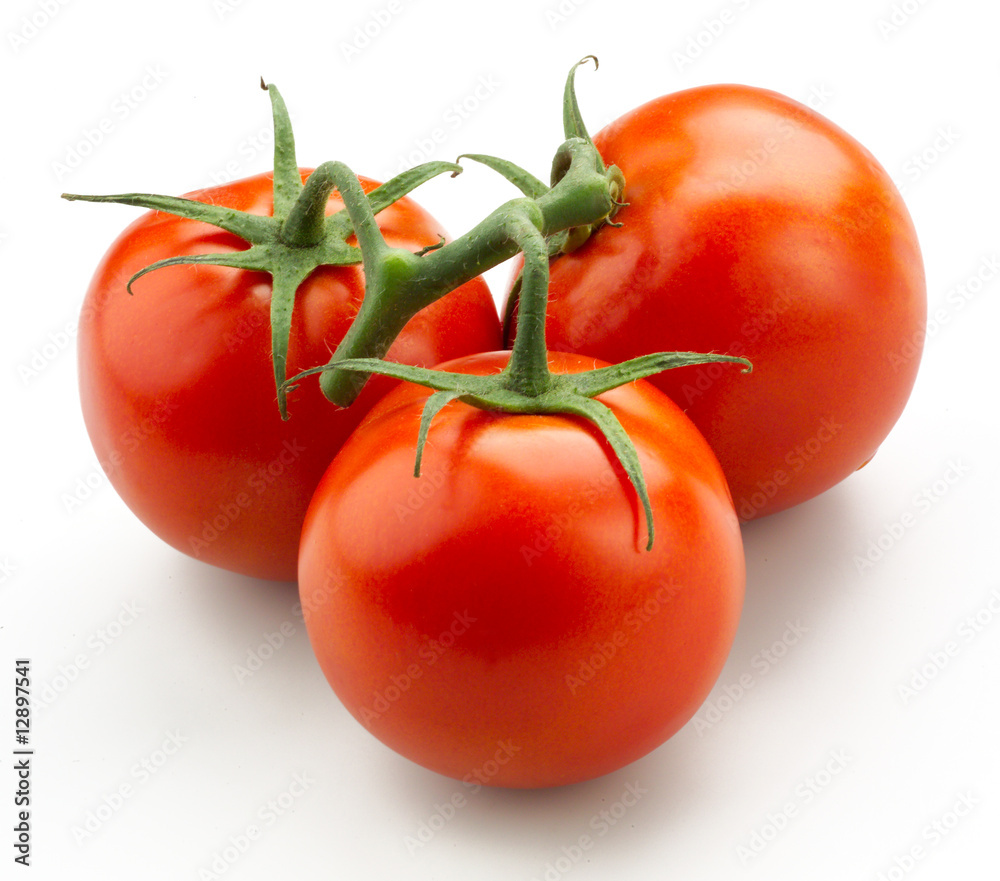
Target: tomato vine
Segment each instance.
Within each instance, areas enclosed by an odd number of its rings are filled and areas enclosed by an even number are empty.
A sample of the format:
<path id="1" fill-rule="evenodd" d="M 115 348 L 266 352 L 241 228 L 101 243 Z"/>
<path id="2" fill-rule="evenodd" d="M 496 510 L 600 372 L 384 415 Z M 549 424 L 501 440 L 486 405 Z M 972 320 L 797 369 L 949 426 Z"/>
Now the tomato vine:
<path id="1" fill-rule="evenodd" d="M 463 155 L 496 170 L 524 194 L 504 204 L 468 232 L 453 241 L 417 251 L 387 245 L 374 216 L 424 182 L 444 172 L 460 173 L 457 163 L 431 162 L 413 168 L 366 195 L 354 171 L 340 161 L 323 162 L 301 183 L 287 108 L 275 85 L 260 84 L 271 96 L 275 132 L 273 217 L 262 217 L 193 200 L 148 194 L 89 196 L 64 194 L 65 199 L 130 204 L 213 224 L 249 242 L 249 249 L 235 253 L 169 257 L 148 266 L 129 280 L 173 264 L 206 264 L 269 272 L 273 279 L 271 310 L 272 356 L 280 412 L 287 419 L 287 393 L 305 377 L 319 373 L 322 392 L 335 404 L 349 407 L 373 372 L 427 386 L 437 391 L 428 400 L 417 443 L 415 471 L 417 475 L 429 423 L 440 409 L 457 399 L 487 410 L 518 413 L 566 413 L 586 418 L 605 436 L 638 494 L 646 517 L 649 550 L 655 537 L 651 506 L 636 450 L 613 413 L 594 398 L 602 392 L 677 366 L 726 361 L 750 366 L 748 359 L 718 354 L 656 353 L 584 373 L 557 376 L 548 369 L 545 330 L 549 257 L 577 249 L 596 228 L 611 222 L 622 203 L 626 183 L 618 167 L 605 165 L 583 122 L 574 88 L 575 68 L 596 57 L 589 55 L 571 68 L 564 88 L 563 123 L 565 138 L 553 158 L 550 186 L 510 161 L 483 154 Z M 418 311 L 519 252 L 524 253 L 517 335 L 509 363 L 499 376 L 477 377 L 382 361 L 403 327 Z M 317 267 L 353 263 L 363 262 L 366 291 L 357 315 L 328 362 L 287 378 L 285 365 L 296 289 Z M 328 217 L 325 211 L 332 190 L 338 190 L 346 208 Z M 357 237 L 358 247 L 346 243 L 351 234 Z"/>

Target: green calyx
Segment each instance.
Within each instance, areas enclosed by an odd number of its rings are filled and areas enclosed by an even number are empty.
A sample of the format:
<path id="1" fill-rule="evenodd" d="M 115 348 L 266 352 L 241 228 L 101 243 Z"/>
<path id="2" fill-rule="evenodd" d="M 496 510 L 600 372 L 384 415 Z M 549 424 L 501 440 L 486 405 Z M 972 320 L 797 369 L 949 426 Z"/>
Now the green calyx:
<path id="1" fill-rule="evenodd" d="M 327 398 L 342 408 L 352 404 L 367 380 L 367 375 L 334 369 L 341 360 L 383 357 L 411 317 L 431 303 L 518 253 L 517 243 L 507 234 L 505 223 L 512 207 L 528 199 L 541 213 L 541 228 L 554 254 L 581 232 L 610 221 L 619 206 L 624 183 L 617 168 L 606 168 L 581 123 L 566 124 L 567 140 L 556 153 L 551 187 L 509 162 L 480 155 L 469 156 L 499 171 L 521 189 L 526 198 L 501 207 L 459 239 L 414 252 L 387 246 L 373 217 L 423 183 L 446 171 L 455 176 L 463 169 L 456 163 L 431 162 L 411 168 L 366 195 L 354 174 L 342 163 L 328 162 L 318 166 L 303 185 L 296 160 L 294 140 L 287 109 L 276 87 L 260 82 L 271 96 L 275 132 L 273 217 L 264 217 L 188 199 L 138 193 L 102 196 L 63 195 L 68 200 L 121 203 L 156 210 L 215 225 L 245 240 L 251 247 L 234 253 L 179 256 L 159 261 L 137 273 L 129 282 L 166 265 L 209 264 L 266 272 L 272 276 L 271 325 L 274 374 L 281 417 L 287 419 L 287 351 L 296 290 L 316 267 L 364 263 L 366 290 L 358 315 L 326 366 L 306 373 L 321 373 L 320 386 Z M 326 217 L 327 198 L 336 187 L 347 207 Z M 346 244 L 352 233 L 357 235 L 359 248 Z M 572 96 L 573 72 L 567 82 L 567 95 Z"/>
<path id="2" fill-rule="evenodd" d="M 345 361 L 383 356 L 408 319 L 428 304 L 517 254 L 522 246 L 512 229 L 512 220 L 529 211 L 545 243 L 546 253 L 552 257 L 582 243 L 591 232 L 612 219 L 621 206 L 625 183 L 621 171 L 615 166 L 607 167 L 587 134 L 580 116 L 573 87 L 574 70 L 569 73 L 564 102 L 565 142 L 558 148 L 553 163 L 550 186 L 511 161 L 483 154 L 462 154 L 458 159 L 471 159 L 499 173 L 524 195 L 501 206 L 465 235 L 409 260 L 409 253 L 390 248 L 382 241 L 364 200 L 345 190 L 340 191 L 357 230 L 366 274 L 365 299 L 354 323 L 326 366 L 300 375 L 319 373 L 321 389 L 330 400 L 345 407 L 355 399 L 369 376 L 366 371 L 336 369 Z M 387 274 L 382 264 L 394 260 L 399 271 Z M 361 234 L 363 225 L 371 232 L 364 241 Z"/>
<path id="3" fill-rule="evenodd" d="M 260 82 L 271 98 L 274 134 L 273 216 L 261 216 L 191 199 L 141 193 L 96 196 L 63 194 L 68 201 L 110 202 L 150 209 L 212 224 L 246 241 L 250 248 L 232 253 L 176 256 L 159 261 L 136 273 L 126 284 L 130 294 L 137 278 L 166 266 L 186 264 L 208 264 L 269 273 L 272 277 L 271 324 L 274 373 L 280 416 L 287 420 L 286 377 L 287 354 L 296 292 L 304 280 L 318 267 L 361 263 L 361 251 L 346 241 L 355 232 L 347 209 L 327 216 L 328 197 L 350 177 L 373 217 L 423 183 L 444 172 L 459 173 L 462 168 L 454 163 L 430 162 L 408 170 L 365 195 L 356 177 L 340 163 L 326 163 L 316 168 L 303 184 L 295 153 L 294 139 L 287 108 L 276 87 Z"/>
<path id="4" fill-rule="evenodd" d="M 504 204 L 461 237 L 414 252 L 387 245 L 375 216 L 423 183 L 448 170 L 454 176 L 463 170 L 457 163 L 431 162 L 412 168 L 366 194 L 357 176 L 342 162 L 325 162 L 302 181 L 287 109 L 275 86 L 262 84 L 271 97 L 275 136 L 272 216 L 261 216 L 189 199 L 138 193 L 104 196 L 63 195 L 65 199 L 128 204 L 212 224 L 244 240 L 250 247 L 233 253 L 169 257 L 144 268 L 129 281 L 128 288 L 142 275 L 173 264 L 208 264 L 269 273 L 272 278 L 271 327 L 274 374 L 280 416 L 287 419 L 287 394 L 302 378 L 316 374 L 325 397 L 342 408 L 351 405 L 373 372 L 431 388 L 418 432 L 415 473 L 419 474 L 422 453 L 434 415 L 453 400 L 500 412 L 573 415 L 587 420 L 604 436 L 638 494 L 647 521 L 647 550 L 654 545 L 653 513 L 638 454 L 612 410 L 596 399 L 601 393 L 673 367 L 730 361 L 752 368 L 746 359 L 717 354 L 657 353 L 583 373 L 552 374 L 544 339 L 550 259 L 578 248 L 601 226 L 618 226 L 614 218 L 623 205 L 626 182 L 617 166 L 606 166 L 585 128 L 575 96 L 575 69 L 595 57 L 589 55 L 571 69 L 565 87 L 563 105 L 564 142 L 555 153 L 548 185 L 509 161 L 482 154 L 464 154 L 507 178 L 523 195 Z M 423 308 L 523 250 L 525 260 L 518 287 L 517 333 L 508 363 L 501 373 L 487 377 L 430 370 L 381 360 L 409 320 Z M 317 267 L 363 263 L 366 289 L 358 314 L 328 362 L 289 378 L 285 369 L 296 290 Z M 327 216 L 328 199 L 338 189 L 345 209 Z M 353 234 L 358 246 L 346 243 Z"/>
<path id="5" fill-rule="evenodd" d="M 726 355 L 690 353 L 657 353 L 582 373 L 556 375 L 550 371 L 544 334 L 551 258 L 579 246 L 599 226 L 610 223 L 622 204 L 625 182 L 617 166 L 606 167 L 584 127 L 574 93 L 574 71 L 585 59 L 569 73 L 564 98 L 564 142 L 554 156 L 550 187 L 510 161 L 482 154 L 463 154 L 499 173 L 524 194 L 500 207 L 463 237 L 419 256 L 388 248 L 375 224 L 366 201 L 350 189 L 340 191 L 357 232 L 366 274 L 365 300 L 354 324 L 328 364 L 302 373 L 289 383 L 316 373 L 328 398 L 348 404 L 373 372 L 433 389 L 423 408 L 416 446 L 414 474 L 419 476 L 424 447 L 434 417 L 451 402 L 458 401 L 486 410 L 516 414 L 564 414 L 580 417 L 593 424 L 607 441 L 638 495 L 647 522 L 647 550 L 652 550 L 655 532 L 650 499 L 637 450 L 612 410 L 596 398 L 602 393 L 673 367 L 731 361 L 752 369 L 748 360 Z M 388 362 L 360 354 L 374 348 L 371 328 L 399 327 L 414 305 L 420 307 L 520 251 L 524 253 L 516 336 L 508 363 L 498 375 L 480 376 L 442 371 Z"/>
<path id="6" fill-rule="evenodd" d="M 582 373 L 554 374 L 549 369 L 545 338 L 545 315 L 548 297 L 549 249 L 543 230 L 543 218 L 537 205 L 528 200 L 508 204 L 502 228 L 524 254 L 523 280 L 517 333 L 510 359 L 501 374 L 479 376 L 435 370 L 365 358 L 342 359 L 333 371 L 365 376 L 376 373 L 428 387 L 434 391 L 424 406 L 417 440 L 414 475 L 419 476 L 423 451 L 433 418 L 448 404 L 457 400 L 482 409 L 515 414 L 563 414 L 579 416 L 592 423 L 605 438 L 636 491 L 643 508 L 647 525 L 647 551 L 653 548 L 654 527 L 651 503 L 636 448 L 611 409 L 595 398 L 604 392 L 673 367 L 718 362 L 736 362 L 751 370 L 748 360 L 726 355 L 687 353 L 657 353 Z M 328 368 L 315 368 L 301 376 L 324 371 Z"/>

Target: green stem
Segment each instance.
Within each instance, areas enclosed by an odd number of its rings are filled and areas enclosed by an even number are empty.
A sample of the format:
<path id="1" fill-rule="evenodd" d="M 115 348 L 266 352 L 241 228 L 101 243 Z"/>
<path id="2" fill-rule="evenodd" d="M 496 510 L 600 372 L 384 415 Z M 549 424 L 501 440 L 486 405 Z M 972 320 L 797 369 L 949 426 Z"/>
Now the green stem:
<path id="1" fill-rule="evenodd" d="M 415 259 L 411 277 L 395 279 L 399 287 L 387 292 L 379 278 L 379 265 L 385 258 L 384 253 L 376 257 L 376 245 L 366 248 L 361 236 L 371 207 L 358 193 L 341 188 L 339 175 L 336 181 L 361 244 L 366 275 L 365 300 L 353 324 L 334 353 L 320 382 L 325 396 L 342 407 L 351 404 L 368 378 L 362 373 L 334 370 L 338 362 L 365 357 L 382 358 L 407 321 L 419 310 L 520 252 L 523 237 L 546 244 L 544 238 L 567 228 L 596 224 L 613 214 L 620 191 L 618 169 L 606 170 L 594 146 L 583 139 L 571 139 L 560 150 L 561 173 L 554 186 L 536 199 L 522 198 L 506 203 L 464 235 Z M 526 222 L 533 229 L 531 233 L 522 226 Z"/>
<path id="2" fill-rule="evenodd" d="M 323 241 L 326 230 L 326 210 L 329 197 L 335 186 L 328 167 L 329 163 L 325 163 L 313 171 L 292 205 L 287 217 L 281 227 L 280 235 L 283 242 L 293 247 L 311 247 Z"/>
<path id="3" fill-rule="evenodd" d="M 421 258 L 409 251 L 388 246 L 375 219 L 374 210 L 354 173 L 342 162 L 328 162 L 318 168 L 313 177 L 322 169 L 325 179 L 339 190 L 356 236 L 361 253 L 365 277 L 365 295 L 358 313 L 337 349 L 343 358 L 376 352 L 382 357 L 416 310 L 410 310 L 405 303 L 407 291 L 411 290 L 414 272 Z M 367 379 L 363 375 L 335 371 L 321 374 L 320 387 L 328 399 L 337 403 L 354 401 Z"/>
<path id="4" fill-rule="evenodd" d="M 539 228 L 543 237 L 577 225 L 594 223 L 611 214 L 615 210 L 616 183 L 596 167 L 601 161 L 595 148 L 581 140 L 564 146 L 570 159 L 566 172 L 555 186 L 535 199 L 517 199 L 502 205 L 466 234 L 423 257 L 419 270 L 413 281 L 413 287 L 426 295 L 417 301 L 423 306 L 517 254 L 520 246 L 510 232 L 511 218 L 523 214 L 526 204 L 534 203 L 540 213 Z"/>
<path id="5" fill-rule="evenodd" d="M 530 397 L 537 397 L 552 387 L 552 375 L 548 367 L 545 328 L 549 278 L 549 257 L 545 239 L 539 228 L 542 220 L 539 208 L 529 202 L 534 211 L 527 211 L 519 217 L 513 218 L 510 225 L 511 235 L 524 254 L 524 267 L 522 273 L 521 306 L 518 317 L 518 333 L 513 346 L 510 360 L 504 372 L 506 378 L 505 387 Z"/>
<path id="6" fill-rule="evenodd" d="M 370 353 L 379 353 L 376 357 L 380 358 L 385 354 L 412 316 L 408 310 L 393 308 L 387 303 L 388 298 L 384 296 L 371 296 L 366 281 L 366 293 L 356 317 L 338 346 L 334 358 L 335 362 L 363 357 Z M 320 387 L 325 396 L 332 402 L 345 407 L 354 401 L 368 380 L 368 374 L 338 370 L 330 370 L 326 365 L 320 374 Z"/>

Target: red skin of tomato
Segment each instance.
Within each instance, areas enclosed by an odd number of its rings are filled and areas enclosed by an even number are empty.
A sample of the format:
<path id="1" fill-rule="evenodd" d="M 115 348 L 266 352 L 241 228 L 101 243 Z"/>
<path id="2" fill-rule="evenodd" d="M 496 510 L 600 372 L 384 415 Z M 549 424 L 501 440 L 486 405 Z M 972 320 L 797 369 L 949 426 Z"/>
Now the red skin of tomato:
<path id="1" fill-rule="evenodd" d="M 572 416 L 495 414 L 452 402 L 432 422 L 419 478 L 413 477 L 415 442 L 427 390 L 406 383 L 387 395 L 343 447 L 317 489 L 304 526 L 298 579 L 307 629 L 320 666 L 347 709 L 387 746 L 429 769 L 468 782 L 527 789 L 573 783 L 614 771 L 657 748 L 694 714 L 715 683 L 732 643 L 742 604 L 745 576 L 740 530 L 720 467 L 700 433 L 674 404 L 648 383 L 639 382 L 602 394 L 637 447 L 654 510 L 655 546 L 646 552 L 646 528 L 635 492 L 606 442 L 589 423 Z M 453 361 L 442 368 L 481 375 L 500 371 L 507 353 L 489 353 Z M 552 372 L 579 372 L 598 363 L 581 355 L 549 354 Z"/>
<path id="2" fill-rule="evenodd" d="M 79 326 L 78 355 L 83 416 L 98 459 L 121 498 L 151 530 L 174 547 L 213 565 L 265 579 L 295 580 L 300 529 L 313 490 L 341 444 L 394 381 L 375 377 L 352 406 L 343 410 L 324 399 L 314 376 L 288 396 L 289 421 L 280 419 L 273 374 L 269 317 L 271 284 L 270 275 L 217 266 L 171 266 L 137 279 L 131 297 L 124 288 L 131 275 L 163 257 L 245 249 L 243 240 L 207 224 L 150 211 L 125 230 L 102 259 L 87 293 Z M 486 285 L 479 277 L 415 316 L 391 348 L 388 359 L 423 366 L 499 346 L 499 318 Z M 319 268 L 303 283 L 296 296 L 288 354 L 287 376 L 326 363 L 357 311 L 364 289 L 361 265 Z M 407 197 L 377 215 L 388 244 L 415 249 L 440 241 L 440 224 Z M 273 212 L 272 175 L 265 174 L 193 193 L 190 197 L 266 216 Z M 328 214 L 344 207 L 336 193 L 330 199 Z M 361 179 L 366 192 L 377 183 Z"/>
<path id="3" fill-rule="evenodd" d="M 916 377 L 926 319 L 925 279 L 916 233 L 898 190 L 870 153 L 846 133 L 810 109 L 776 93 L 744 86 L 720 85 L 692 89 L 661 97 L 619 118 L 593 138 L 604 160 L 621 168 L 626 182 L 620 229 L 603 227 L 576 252 L 552 260 L 547 346 L 618 362 L 649 352 L 670 350 L 725 353 L 750 358 L 754 372 L 744 375 L 736 365 L 711 364 L 668 371 L 650 380 L 680 404 L 710 442 L 726 473 L 739 516 L 745 521 L 799 504 L 835 485 L 870 459 L 900 415 Z"/>

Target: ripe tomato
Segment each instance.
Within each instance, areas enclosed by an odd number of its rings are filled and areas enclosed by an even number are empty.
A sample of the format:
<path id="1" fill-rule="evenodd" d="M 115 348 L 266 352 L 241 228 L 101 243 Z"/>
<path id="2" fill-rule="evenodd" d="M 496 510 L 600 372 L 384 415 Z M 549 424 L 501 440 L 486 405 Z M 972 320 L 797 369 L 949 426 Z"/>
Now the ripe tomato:
<path id="1" fill-rule="evenodd" d="M 587 422 L 573 416 L 499 414 L 453 401 L 431 423 L 419 479 L 413 476 L 415 443 L 428 390 L 406 383 L 383 398 L 341 450 L 319 484 L 304 525 L 298 581 L 307 629 L 322 670 L 347 709 L 386 745 L 425 767 L 469 782 L 511 787 L 538 787 L 573 783 L 612 771 L 652 751 L 691 718 L 716 681 L 734 637 L 743 597 L 744 561 L 739 527 L 721 470 L 706 442 L 674 403 L 642 380 L 600 395 L 637 447 L 651 498 L 657 539 L 648 552 L 641 506 L 607 441 Z M 483 376 L 503 369 L 508 353 L 489 353 L 457 360 L 441 368 Z M 595 367 L 594 358 L 550 353 L 550 370 L 565 374 Z"/>
<path id="2" fill-rule="evenodd" d="M 553 259 L 547 331 L 549 347 L 618 362 L 647 352 L 669 350 L 727 353 L 750 358 L 754 372 L 744 376 L 736 366 L 717 364 L 672 370 L 651 379 L 686 411 L 711 444 L 727 476 L 739 516 L 746 520 L 800 503 L 833 486 L 869 460 L 900 415 L 915 380 L 926 318 L 925 280 L 917 238 L 902 198 L 887 174 L 859 143 L 819 114 L 777 93 L 743 86 L 721 85 L 690 89 L 654 100 L 613 122 L 593 139 L 603 158 L 624 172 L 626 206 L 615 216 L 623 228 L 602 227 L 578 251 Z"/>
<path id="3" fill-rule="evenodd" d="M 170 256 L 241 250 L 247 245 L 235 236 L 207 224 L 150 211 L 124 231 L 103 258 L 88 290 L 79 327 L 79 370 L 83 415 L 97 456 L 118 494 L 148 527 L 174 547 L 214 565 L 268 579 L 294 580 L 301 524 L 313 490 L 341 444 L 377 399 L 396 383 L 374 377 L 356 403 L 344 411 L 324 399 L 316 381 L 304 381 L 289 397 L 289 421 L 280 420 L 271 355 L 269 274 L 210 265 L 163 267 L 136 280 L 131 297 L 124 286 L 133 274 L 156 261 Z M 499 347 L 499 318 L 485 282 L 477 278 L 415 316 L 390 350 L 388 359 L 424 366 L 465 354 Z M 287 376 L 326 363 L 356 313 L 364 291 L 361 265 L 319 268 L 298 288 L 288 353 Z M 441 226 L 413 201 L 406 197 L 377 215 L 388 244 L 415 249 L 439 242 Z M 262 215 L 273 213 L 272 175 L 266 174 L 193 193 L 190 197 Z M 344 207 L 336 193 L 330 198 L 328 214 Z M 362 179 L 366 192 L 377 185 Z"/>

